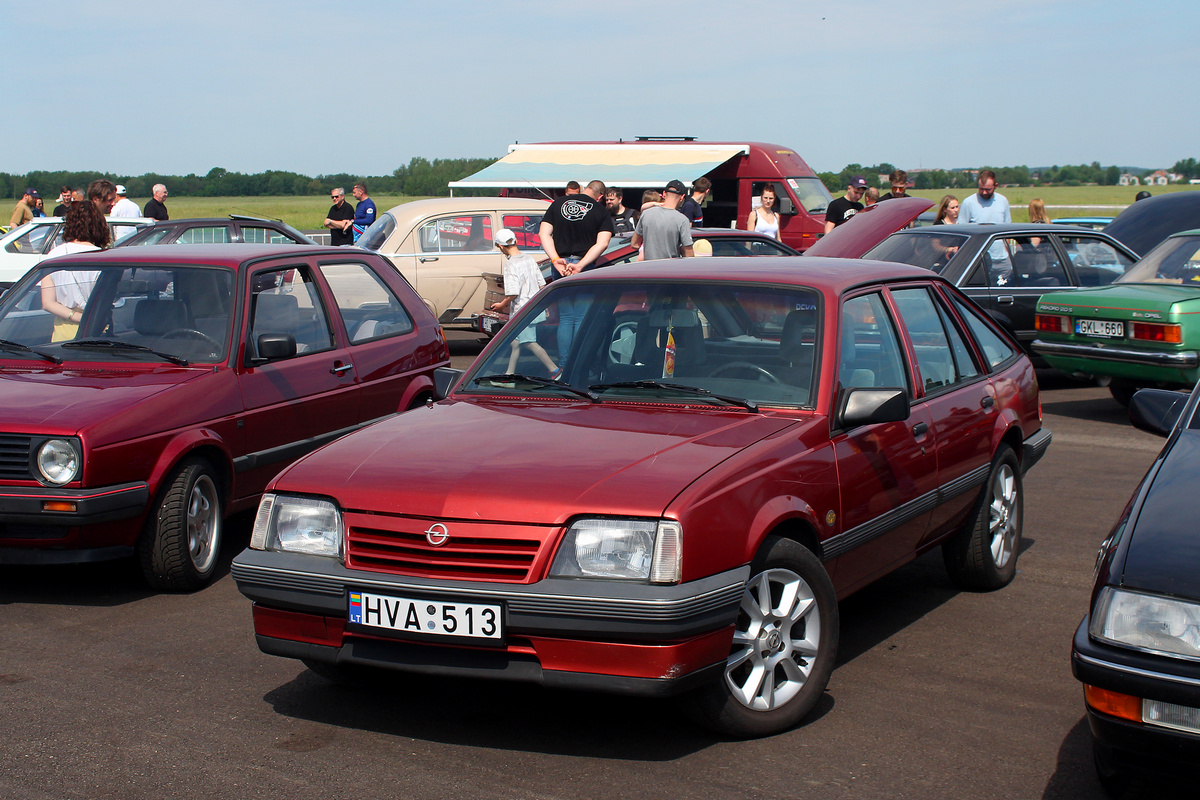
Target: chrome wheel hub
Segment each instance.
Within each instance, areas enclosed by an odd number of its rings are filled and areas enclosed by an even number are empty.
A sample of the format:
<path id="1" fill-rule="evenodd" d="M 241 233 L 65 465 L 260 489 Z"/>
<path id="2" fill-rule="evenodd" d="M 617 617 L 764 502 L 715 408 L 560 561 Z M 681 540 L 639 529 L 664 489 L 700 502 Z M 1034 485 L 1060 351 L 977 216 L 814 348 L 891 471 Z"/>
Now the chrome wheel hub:
<path id="1" fill-rule="evenodd" d="M 819 609 L 812 589 L 802 577 L 788 569 L 769 569 L 751 578 L 744 591 L 730 655 L 726 663 L 725 680 L 730 692 L 742 705 L 754 710 L 768 711 L 781 707 L 795 697 L 805 685 L 819 651 L 821 640 Z"/>

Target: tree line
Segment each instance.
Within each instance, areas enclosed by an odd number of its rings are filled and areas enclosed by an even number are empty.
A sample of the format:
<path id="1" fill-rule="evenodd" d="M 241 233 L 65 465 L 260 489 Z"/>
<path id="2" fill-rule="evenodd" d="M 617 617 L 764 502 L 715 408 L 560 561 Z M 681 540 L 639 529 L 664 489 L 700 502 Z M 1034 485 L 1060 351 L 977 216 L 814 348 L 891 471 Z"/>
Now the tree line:
<path id="1" fill-rule="evenodd" d="M 492 158 L 430 159 L 415 157 L 389 175 L 365 176 L 342 173 L 311 177 L 294 172 L 270 170 L 253 174 L 231 172 L 216 166 L 203 176 L 148 173 L 138 176 L 82 171 L 33 171 L 23 174 L 0 173 L 0 196 L 19 198 L 27 186 L 37 189 L 46 199 L 56 198 L 60 186 L 81 187 L 100 177 L 126 186 L 130 197 L 150 197 L 152 185 L 163 182 L 174 196 L 265 196 L 320 195 L 337 185 L 349 190 L 355 182 L 364 181 L 372 193 L 411 196 L 449 196 L 448 183 L 468 176 L 497 161 Z M 1118 185 L 1121 171 L 1117 166 L 1102 167 L 1097 161 L 1089 165 L 1067 165 L 1031 170 L 1028 166 L 992 167 L 1001 185 Z M 970 189 L 976 184 L 971 170 L 927 170 L 909 173 L 916 189 Z M 876 175 L 887 175 L 896 168 L 887 162 L 869 166 L 849 164 L 839 172 L 822 172 L 817 174 L 831 192 L 839 195 L 854 175 L 863 175 L 873 185 Z M 1200 178 L 1200 165 L 1194 157 L 1178 161 L 1171 170 L 1187 179 Z M 483 196 L 495 193 L 495 189 L 456 190 L 459 196 Z"/>
<path id="2" fill-rule="evenodd" d="M 1118 185 L 1123 169 L 1114 165 L 1103 167 L 1097 161 L 1090 164 L 1069 165 L 1032 169 L 1027 166 L 993 167 L 984 166 L 979 169 L 993 169 L 999 185 L 1056 185 L 1061 186 L 1102 185 Z M 976 170 L 928 170 L 909 172 L 909 178 L 917 189 L 970 189 L 976 186 Z M 849 164 L 839 172 L 823 172 L 818 174 L 824 184 L 835 196 L 844 190 L 853 176 L 862 175 L 874 186 L 876 175 L 886 175 L 896 169 L 891 163 L 872 165 Z M 1176 163 L 1172 170 L 1189 178 L 1200 171 L 1194 158 Z"/>
<path id="3" fill-rule="evenodd" d="M 130 197 L 150 197 L 153 185 L 161 183 L 167 186 L 172 196 L 275 196 L 327 194 L 330 188 L 340 186 L 348 192 L 355 182 L 366 182 L 370 193 L 412 196 L 449 196 L 448 183 L 474 173 L 495 162 L 494 158 L 429 159 L 414 157 L 407 165 L 399 167 L 389 175 L 366 176 L 343 173 L 311 177 L 294 172 L 270 170 L 253 174 L 232 172 L 216 166 L 204 175 L 175 175 L 148 173 L 138 176 L 88 171 L 34 171 L 24 174 L 0 173 L 0 196 L 19 198 L 27 187 L 36 189 L 47 200 L 57 198 L 59 187 L 85 188 L 91 181 L 102 178 L 125 186 Z M 456 190 L 457 195 L 487 195 L 495 192 L 486 190 Z"/>

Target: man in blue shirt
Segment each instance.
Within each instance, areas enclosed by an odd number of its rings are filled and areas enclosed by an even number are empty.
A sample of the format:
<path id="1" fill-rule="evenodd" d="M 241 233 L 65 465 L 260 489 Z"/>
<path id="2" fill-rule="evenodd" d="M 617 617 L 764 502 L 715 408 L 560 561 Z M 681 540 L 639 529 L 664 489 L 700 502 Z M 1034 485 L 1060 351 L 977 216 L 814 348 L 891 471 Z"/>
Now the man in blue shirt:
<path id="1" fill-rule="evenodd" d="M 1003 195 L 995 192 L 997 178 L 992 170 L 984 170 L 979 173 L 978 184 L 978 192 L 964 199 L 960 205 L 958 223 L 1010 223 L 1012 220 L 1008 201 Z"/>
<path id="2" fill-rule="evenodd" d="M 376 207 L 374 203 L 369 197 L 365 183 L 356 183 L 352 189 L 352 193 L 357 202 L 355 209 L 353 225 L 353 234 L 354 242 L 357 242 L 362 234 L 376 219 Z"/>

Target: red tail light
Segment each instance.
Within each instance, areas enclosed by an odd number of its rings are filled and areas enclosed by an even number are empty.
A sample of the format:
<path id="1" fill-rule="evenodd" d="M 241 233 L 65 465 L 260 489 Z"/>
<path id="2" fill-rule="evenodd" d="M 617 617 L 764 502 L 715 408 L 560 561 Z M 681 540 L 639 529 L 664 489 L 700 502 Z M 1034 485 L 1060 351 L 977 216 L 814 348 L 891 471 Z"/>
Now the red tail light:
<path id="1" fill-rule="evenodd" d="M 1175 344 L 1182 343 L 1182 327 L 1177 324 L 1157 324 L 1138 322 L 1133 322 L 1129 325 L 1131 330 L 1130 338 L 1137 340 Z"/>
<path id="2" fill-rule="evenodd" d="M 1035 321 L 1035 329 L 1039 331 L 1059 333 L 1067 333 L 1070 331 L 1069 318 L 1065 316 L 1057 315 L 1037 314 Z"/>

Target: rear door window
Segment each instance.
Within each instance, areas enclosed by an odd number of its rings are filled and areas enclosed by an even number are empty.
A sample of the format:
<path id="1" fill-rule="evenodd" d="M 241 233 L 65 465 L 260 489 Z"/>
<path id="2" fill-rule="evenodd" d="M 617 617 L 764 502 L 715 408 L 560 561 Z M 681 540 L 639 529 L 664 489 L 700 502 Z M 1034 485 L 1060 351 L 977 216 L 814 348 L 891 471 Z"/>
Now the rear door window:
<path id="1" fill-rule="evenodd" d="M 446 217 L 430 221 L 421 227 L 419 234 L 419 245 L 422 253 L 445 253 L 490 252 L 494 250 L 492 241 L 491 218 L 488 214 Z"/>
<path id="2" fill-rule="evenodd" d="M 541 249 L 539 229 L 542 216 L 535 214 L 504 214 L 502 218 L 502 227 L 512 230 L 516 237 L 516 243 L 519 249 L 532 251 Z"/>
<path id="3" fill-rule="evenodd" d="M 338 311 L 342 318 L 352 343 L 356 343 L 409 333 L 414 330 L 414 324 L 408 312 L 397 297 L 375 273 L 359 262 L 342 264 L 325 264 L 319 267 L 334 296 Z"/>
<path id="4" fill-rule="evenodd" d="M 1126 272 L 1133 263 L 1132 259 L 1102 239 L 1082 236 L 1060 236 L 1059 239 L 1081 286 L 1097 286 L 1110 284 Z"/>
<path id="5" fill-rule="evenodd" d="M 177 244 L 193 244 L 226 243 L 230 241 L 229 228 L 226 224 L 217 226 L 198 226 L 189 228 L 183 231 L 173 243 Z"/>

